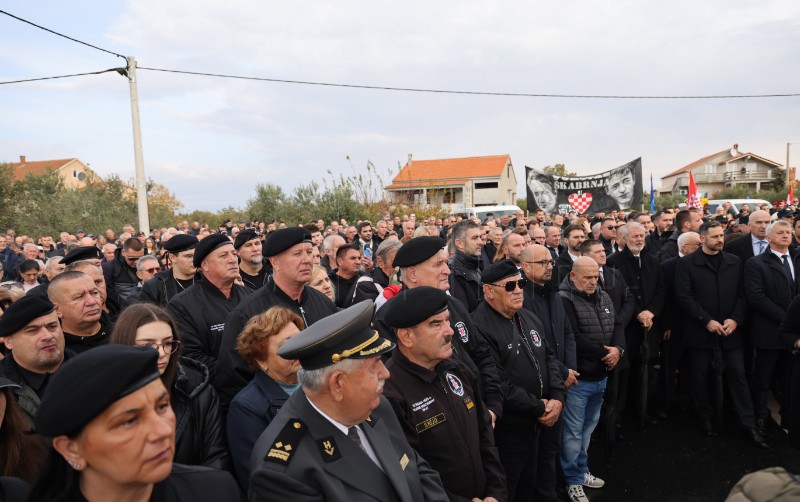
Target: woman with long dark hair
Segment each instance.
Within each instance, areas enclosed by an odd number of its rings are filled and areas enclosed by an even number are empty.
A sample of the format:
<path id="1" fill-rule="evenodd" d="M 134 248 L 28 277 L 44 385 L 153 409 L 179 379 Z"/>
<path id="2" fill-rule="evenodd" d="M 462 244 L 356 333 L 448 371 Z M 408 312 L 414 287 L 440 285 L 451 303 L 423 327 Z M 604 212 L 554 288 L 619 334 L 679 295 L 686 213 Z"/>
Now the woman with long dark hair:
<path id="1" fill-rule="evenodd" d="M 152 304 L 134 304 L 123 311 L 115 325 L 109 343 L 142 347 L 151 347 L 159 351 L 158 368 L 163 385 L 171 391 L 173 409 L 177 418 L 175 462 L 190 465 L 201 465 L 218 469 L 230 470 L 230 462 L 223 436 L 217 395 L 210 383 L 208 370 L 202 363 L 180 356 L 180 340 L 174 322 L 166 311 Z"/>
<path id="2" fill-rule="evenodd" d="M 19 386 L 5 377 L 0 377 L 0 476 L 13 477 L 21 479 L 29 484 L 34 484 L 45 457 L 45 448 L 39 437 L 30 433 L 33 427 L 29 419 L 17 404 L 14 392 Z"/>

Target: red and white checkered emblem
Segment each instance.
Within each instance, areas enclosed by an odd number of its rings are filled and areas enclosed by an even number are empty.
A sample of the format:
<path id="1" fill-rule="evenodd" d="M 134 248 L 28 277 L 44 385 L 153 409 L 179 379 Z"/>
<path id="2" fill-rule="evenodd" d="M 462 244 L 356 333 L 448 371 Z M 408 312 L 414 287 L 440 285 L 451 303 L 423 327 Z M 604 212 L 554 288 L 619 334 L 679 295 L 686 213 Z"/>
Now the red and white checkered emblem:
<path id="1" fill-rule="evenodd" d="M 579 213 L 583 213 L 591 206 L 592 200 L 592 193 L 582 193 L 573 193 L 568 196 L 569 205 L 573 208 Z"/>
<path id="2" fill-rule="evenodd" d="M 696 194 L 691 194 L 688 200 L 687 207 L 690 208 L 702 209 L 702 204 Z"/>

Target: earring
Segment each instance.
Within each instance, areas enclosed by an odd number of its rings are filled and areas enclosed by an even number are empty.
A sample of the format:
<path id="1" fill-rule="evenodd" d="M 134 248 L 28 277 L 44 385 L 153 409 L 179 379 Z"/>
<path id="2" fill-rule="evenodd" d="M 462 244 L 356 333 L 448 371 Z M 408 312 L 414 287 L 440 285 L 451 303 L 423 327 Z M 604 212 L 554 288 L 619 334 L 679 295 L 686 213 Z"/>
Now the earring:
<path id="1" fill-rule="evenodd" d="M 70 460 L 68 462 L 69 464 L 74 470 L 79 471 L 81 470 L 81 466 L 76 461 Z"/>

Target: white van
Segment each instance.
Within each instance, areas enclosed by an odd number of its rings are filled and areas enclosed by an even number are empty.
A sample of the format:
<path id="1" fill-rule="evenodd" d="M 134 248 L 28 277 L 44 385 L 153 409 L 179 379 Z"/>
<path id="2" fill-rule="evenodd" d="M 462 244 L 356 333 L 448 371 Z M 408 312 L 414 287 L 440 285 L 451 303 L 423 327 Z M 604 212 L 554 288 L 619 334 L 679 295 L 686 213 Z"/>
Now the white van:
<path id="1" fill-rule="evenodd" d="M 763 204 L 767 204 L 771 207 L 771 203 L 762 199 L 720 199 L 716 200 L 709 200 L 708 202 L 710 214 L 714 214 L 717 208 L 725 202 L 729 202 L 736 209 L 736 213 L 740 212 L 743 204 L 747 204 L 751 213 L 759 208 Z"/>
<path id="2" fill-rule="evenodd" d="M 481 206 L 466 208 L 462 211 L 457 212 L 453 214 L 459 215 L 466 219 L 476 216 L 480 221 L 484 221 L 489 213 L 493 214 L 495 219 L 499 220 L 502 215 L 509 215 L 515 217 L 520 208 L 515 205 L 496 205 L 492 206 Z"/>

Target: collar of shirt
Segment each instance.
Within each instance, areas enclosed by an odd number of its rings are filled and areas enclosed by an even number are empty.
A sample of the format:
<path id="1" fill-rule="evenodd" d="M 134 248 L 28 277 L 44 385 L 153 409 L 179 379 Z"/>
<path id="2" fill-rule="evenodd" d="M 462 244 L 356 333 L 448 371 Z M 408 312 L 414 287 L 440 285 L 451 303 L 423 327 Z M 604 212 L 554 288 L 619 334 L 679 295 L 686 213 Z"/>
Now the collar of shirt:
<path id="1" fill-rule="evenodd" d="M 769 244 L 768 243 L 765 239 L 758 239 L 754 236 L 751 233 L 751 243 L 754 245 L 756 245 L 762 242 L 765 244 Z"/>
<path id="2" fill-rule="evenodd" d="M 306 396 L 306 398 L 312 407 L 323 417 L 338 429 L 345 435 L 349 434 L 348 433 L 348 427 L 338 422 L 330 417 L 321 410 Z"/>
<path id="3" fill-rule="evenodd" d="M 568 253 L 573 262 L 577 260 L 580 257 L 576 255 L 574 255 L 568 251 Z"/>
<path id="4" fill-rule="evenodd" d="M 782 258 L 785 254 L 785 256 L 789 257 L 789 261 L 791 262 L 791 256 L 788 251 L 788 249 L 786 253 L 781 253 L 770 247 L 770 251 L 775 255 L 782 261 Z"/>

